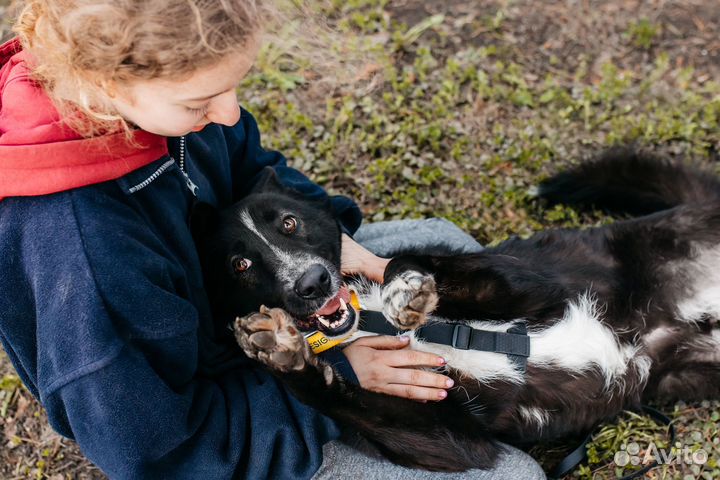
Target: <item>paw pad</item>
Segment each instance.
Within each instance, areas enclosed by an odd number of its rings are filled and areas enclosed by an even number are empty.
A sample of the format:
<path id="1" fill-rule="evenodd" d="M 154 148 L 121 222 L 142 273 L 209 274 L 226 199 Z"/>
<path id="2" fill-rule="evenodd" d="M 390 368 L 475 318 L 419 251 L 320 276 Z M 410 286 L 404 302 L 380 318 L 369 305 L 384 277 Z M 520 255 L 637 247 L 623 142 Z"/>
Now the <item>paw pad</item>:
<path id="1" fill-rule="evenodd" d="M 241 347 L 250 358 L 257 360 L 272 369 L 284 372 L 303 369 L 311 355 L 306 341 L 293 324 L 290 316 L 280 308 L 269 309 L 263 306 L 260 312 L 236 319 L 234 327 L 236 339 Z"/>
<path id="2" fill-rule="evenodd" d="M 435 282 L 432 276 L 414 271 L 406 271 L 395 278 L 383 288 L 382 296 L 383 304 L 383 314 L 400 329 L 415 329 L 425 324 L 428 314 L 436 308 L 438 301 Z"/>

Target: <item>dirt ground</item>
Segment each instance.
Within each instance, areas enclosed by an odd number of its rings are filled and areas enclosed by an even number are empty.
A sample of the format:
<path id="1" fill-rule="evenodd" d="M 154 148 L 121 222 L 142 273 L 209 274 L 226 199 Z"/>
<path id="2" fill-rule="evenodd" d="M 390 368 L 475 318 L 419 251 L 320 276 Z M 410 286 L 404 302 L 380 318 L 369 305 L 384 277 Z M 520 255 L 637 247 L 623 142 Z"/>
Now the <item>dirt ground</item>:
<path id="1" fill-rule="evenodd" d="M 527 235 L 542 228 L 557 226 L 585 226 L 613 220 L 599 215 L 580 215 L 563 207 L 547 211 L 527 196 L 528 189 L 543 177 L 606 146 L 630 142 L 675 156 L 688 156 L 717 168 L 720 138 L 720 3 L 716 0 L 576 1 L 490 0 L 357 0 L 332 3 L 324 9 L 332 25 L 367 50 L 366 83 L 329 89 L 315 88 L 310 71 L 279 67 L 263 58 L 239 91 L 241 103 L 258 117 L 267 146 L 284 151 L 291 163 L 334 192 L 356 197 L 370 221 L 444 215 L 485 243 L 499 242 L 511 234 Z M 100 471 L 87 462 L 73 442 L 54 434 L 41 407 L 21 385 L 6 357 L 0 353 L 0 479 L 104 478 Z M 720 402 L 662 405 L 673 419 L 680 443 L 709 452 L 708 463 L 690 466 L 669 465 L 655 470 L 647 478 L 720 479 Z M 639 420 L 605 426 L 590 449 L 591 462 L 568 477 L 613 479 L 625 473 L 613 463 L 612 450 L 645 424 Z M 0 38 L 7 35 L 6 0 L 0 0 Z M 534 452 L 542 461 L 551 456 L 548 449 Z M 663 438 L 664 428 L 652 434 Z"/>

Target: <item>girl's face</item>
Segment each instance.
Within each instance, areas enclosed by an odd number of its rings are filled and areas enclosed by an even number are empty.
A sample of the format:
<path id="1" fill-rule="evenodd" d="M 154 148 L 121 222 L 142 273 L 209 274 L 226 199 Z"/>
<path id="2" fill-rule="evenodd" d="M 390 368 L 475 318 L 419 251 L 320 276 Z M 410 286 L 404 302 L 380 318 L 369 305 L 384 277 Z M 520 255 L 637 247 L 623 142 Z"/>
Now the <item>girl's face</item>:
<path id="1" fill-rule="evenodd" d="M 241 53 L 231 54 L 216 65 L 195 72 L 192 76 L 181 81 L 175 81 L 160 79 L 133 82 L 128 85 L 121 85 L 111 102 L 122 117 L 145 131 L 164 136 L 181 136 L 201 129 L 210 122 L 231 126 L 239 122 L 240 112 L 235 90 L 240 81 L 249 71 L 257 53 L 258 45 L 256 41 L 248 42 L 248 48 Z"/>

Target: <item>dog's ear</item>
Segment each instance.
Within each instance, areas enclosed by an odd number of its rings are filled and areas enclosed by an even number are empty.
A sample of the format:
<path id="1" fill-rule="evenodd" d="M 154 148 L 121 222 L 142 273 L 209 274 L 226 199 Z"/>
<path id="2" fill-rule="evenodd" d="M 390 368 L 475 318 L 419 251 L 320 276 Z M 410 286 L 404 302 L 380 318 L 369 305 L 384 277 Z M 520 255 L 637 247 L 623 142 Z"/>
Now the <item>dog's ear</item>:
<path id="1" fill-rule="evenodd" d="M 263 169 L 258 175 L 258 179 L 251 189 L 249 193 L 260 193 L 283 192 L 287 190 L 281 182 L 274 168 L 268 166 L 263 168 Z"/>
<path id="2" fill-rule="evenodd" d="M 190 216 L 189 225 L 192 236 L 198 250 L 209 234 L 216 229 L 219 221 L 219 216 L 217 208 L 205 202 L 196 202 L 192 208 Z"/>

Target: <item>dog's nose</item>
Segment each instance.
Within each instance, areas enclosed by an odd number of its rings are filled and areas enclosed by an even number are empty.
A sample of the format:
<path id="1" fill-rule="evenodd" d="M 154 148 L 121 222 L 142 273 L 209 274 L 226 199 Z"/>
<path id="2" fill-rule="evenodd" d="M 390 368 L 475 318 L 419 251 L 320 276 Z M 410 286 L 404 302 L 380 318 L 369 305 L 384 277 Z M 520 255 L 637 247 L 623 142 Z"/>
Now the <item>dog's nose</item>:
<path id="1" fill-rule="evenodd" d="M 331 286 L 330 275 L 326 268 L 319 264 L 314 264 L 306 270 L 300 278 L 296 282 L 294 287 L 295 291 L 300 297 L 310 299 L 317 298 L 328 294 Z"/>

